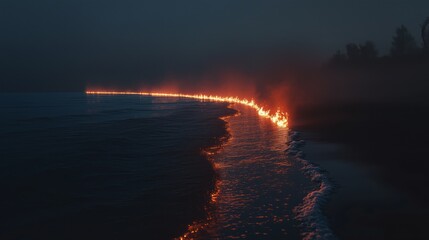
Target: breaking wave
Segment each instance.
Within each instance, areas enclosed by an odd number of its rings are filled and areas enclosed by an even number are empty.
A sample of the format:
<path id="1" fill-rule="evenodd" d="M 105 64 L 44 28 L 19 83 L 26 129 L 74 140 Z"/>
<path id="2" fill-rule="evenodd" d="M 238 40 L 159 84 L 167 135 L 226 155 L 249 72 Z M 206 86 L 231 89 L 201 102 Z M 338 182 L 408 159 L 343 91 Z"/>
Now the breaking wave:
<path id="1" fill-rule="evenodd" d="M 316 165 L 305 159 L 305 155 L 301 148 L 305 145 L 305 141 L 301 139 L 299 133 L 294 131 L 290 131 L 289 136 L 288 147 L 285 152 L 290 156 L 295 158 L 298 162 L 302 164 L 302 169 L 306 175 L 310 178 L 313 183 L 317 184 L 317 188 L 307 194 L 304 198 L 301 204 L 294 208 L 295 218 L 299 222 L 303 232 L 302 233 L 304 240 L 325 239 L 332 240 L 336 238 L 329 226 L 328 221 L 322 211 L 322 207 L 327 201 L 333 191 L 333 185 L 327 175 L 326 172 Z"/>

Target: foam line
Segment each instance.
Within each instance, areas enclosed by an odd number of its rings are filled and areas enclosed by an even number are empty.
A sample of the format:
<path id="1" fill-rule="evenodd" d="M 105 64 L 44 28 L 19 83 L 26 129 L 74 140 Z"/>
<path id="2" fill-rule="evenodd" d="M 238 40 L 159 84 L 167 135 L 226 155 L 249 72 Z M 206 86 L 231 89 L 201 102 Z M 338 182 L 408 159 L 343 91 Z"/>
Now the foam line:
<path id="1" fill-rule="evenodd" d="M 301 147 L 305 144 L 305 141 L 301 140 L 298 132 L 290 131 L 289 134 L 289 138 L 288 147 L 285 152 L 289 155 L 293 157 L 302 164 L 302 169 L 306 175 L 310 178 L 313 183 L 317 184 L 317 188 L 307 194 L 300 205 L 294 208 L 295 217 L 300 223 L 302 230 L 303 240 L 317 240 L 321 239 L 328 240 L 332 240 L 336 238 L 329 226 L 328 221 L 322 212 L 322 208 L 329 198 L 333 190 L 333 185 L 330 180 L 322 169 L 304 158 L 304 154 Z"/>

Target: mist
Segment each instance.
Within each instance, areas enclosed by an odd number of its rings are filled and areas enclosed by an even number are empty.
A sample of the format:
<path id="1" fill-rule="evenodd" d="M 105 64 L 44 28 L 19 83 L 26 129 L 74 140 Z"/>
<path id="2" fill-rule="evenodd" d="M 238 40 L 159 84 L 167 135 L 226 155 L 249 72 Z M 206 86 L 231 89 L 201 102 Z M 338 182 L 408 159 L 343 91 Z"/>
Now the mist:
<path id="1" fill-rule="evenodd" d="M 290 110 L 305 105 L 360 101 L 412 100 L 421 102 L 422 90 L 426 86 L 423 80 L 426 76 L 421 66 L 416 72 L 410 68 L 397 75 L 393 66 L 382 69 L 361 71 L 326 68 L 327 63 L 334 52 L 350 42 L 374 41 L 381 55 L 388 53 L 392 36 L 396 27 L 402 24 L 406 25 L 414 36 L 418 37 L 419 25 L 426 16 L 427 2 L 415 0 L 405 3 L 401 1 L 329 1 L 329 3 L 317 1 L 271 1 L 262 3 L 258 1 L 222 1 L 210 2 L 192 1 L 185 4 L 174 1 L 144 2 L 126 1 L 119 4 L 113 1 L 84 1 L 62 2 L 48 0 L 43 2 L 25 1 L 3 1 L 0 16 L 2 35 L 0 47 L 2 54 L 0 58 L 0 92 L 65 91 L 83 91 L 90 89 L 149 91 L 162 90 L 250 97 L 266 103 Z M 414 71 L 415 75 L 410 83 L 407 76 Z"/>

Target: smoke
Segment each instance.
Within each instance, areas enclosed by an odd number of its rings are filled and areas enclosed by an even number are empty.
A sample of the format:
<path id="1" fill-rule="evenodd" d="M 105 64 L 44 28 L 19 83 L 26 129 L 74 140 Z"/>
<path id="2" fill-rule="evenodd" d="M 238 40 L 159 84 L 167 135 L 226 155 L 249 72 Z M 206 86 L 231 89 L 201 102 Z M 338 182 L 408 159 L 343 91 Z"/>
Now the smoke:
<path id="1" fill-rule="evenodd" d="M 208 94 L 222 96 L 231 96 L 255 100 L 261 105 L 273 110 L 279 109 L 283 112 L 288 112 L 293 124 L 295 113 L 305 109 L 313 109 L 328 106 L 343 106 L 353 104 L 362 104 L 395 102 L 428 102 L 425 91 L 429 87 L 427 79 L 428 75 L 425 65 L 418 66 L 414 65 L 393 67 L 389 65 L 362 66 L 346 68 L 338 68 L 326 65 L 325 60 L 318 57 L 313 53 L 309 54 L 296 53 L 290 52 L 262 53 L 241 53 L 234 55 L 227 55 L 220 57 L 214 57 L 209 61 L 184 63 L 179 67 L 166 69 L 162 74 L 152 78 L 144 78 L 133 81 L 89 81 L 86 90 L 159 92 L 191 94 Z"/>
<path id="2" fill-rule="evenodd" d="M 89 81 L 86 90 L 159 92 L 191 94 L 208 94 L 222 96 L 231 96 L 249 99 L 253 99 L 263 106 L 273 110 L 280 110 L 284 112 L 292 112 L 304 104 L 308 104 L 320 98 L 317 89 L 321 89 L 317 80 L 321 61 L 291 52 L 287 53 L 282 52 L 277 54 L 269 53 L 258 54 L 252 53 L 243 53 L 215 58 L 211 61 L 198 64 L 189 64 L 188 68 L 182 66 L 180 69 L 170 70 L 156 79 L 143 79 L 132 84 L 128 81 L 98 81 Z"/>

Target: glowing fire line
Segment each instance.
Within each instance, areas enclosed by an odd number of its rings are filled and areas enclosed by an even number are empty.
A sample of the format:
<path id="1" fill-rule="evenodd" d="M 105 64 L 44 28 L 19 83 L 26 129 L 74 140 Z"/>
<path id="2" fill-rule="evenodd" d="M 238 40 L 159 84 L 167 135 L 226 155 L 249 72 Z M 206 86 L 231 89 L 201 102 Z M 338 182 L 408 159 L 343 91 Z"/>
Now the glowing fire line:
<path id="1" fill-rule="evenodd" d="M 278 110 L 273 113 L 269 110 L 267 110 L 255 103 L 253 99 L 249 101 L 249 100 L 236 97 L 225 97 L 213 95 L 207 95 L 199 94 L 191 95 L 187 94 L 171 93 L 161 93 L 139 92 L 124 92 L 102 91 L 87 91 L 86 94 L 115 95 L 141 95 L 159 97 L 170 97 L 187 98 L 203 100 L 219 102 L 224 102 L 235 103 L 245 105 L 255 109 L 259 116 L 270 119 L 274 123 L 278 126 L 284 128 L 288 128 L 288 118 L 287 113 L 282 112 Z"/>

